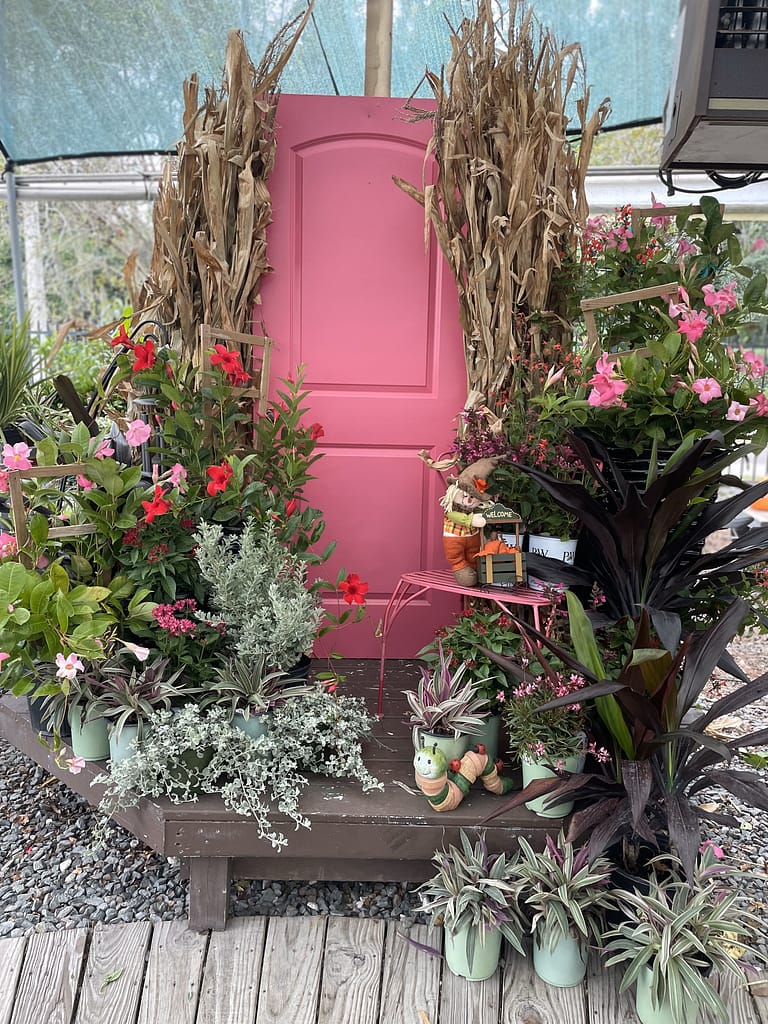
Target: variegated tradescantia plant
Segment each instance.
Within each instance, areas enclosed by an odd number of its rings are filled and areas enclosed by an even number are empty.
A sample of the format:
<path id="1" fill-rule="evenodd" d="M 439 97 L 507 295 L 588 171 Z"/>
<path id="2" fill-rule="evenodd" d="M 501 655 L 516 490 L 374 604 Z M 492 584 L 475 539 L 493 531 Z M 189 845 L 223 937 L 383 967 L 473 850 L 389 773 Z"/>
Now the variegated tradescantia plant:
<path id="1" fill-rule="evenodd" d="M 525 956 L 522 940 L 526 927 L 525 916 L 519 904 L 521 886 L 517 855 L 509 856 L 504 853 L 490 855 L 483 835 L 473 844 L 462 829 L 460 835 L 461 848 L 451 845 L 447 849 L 437 850 L 432 859 L 438 872 L 417 889 L 422 898 L 422 910 L 432 915 L 432 926 L 441 920 L 446 930 L 454 934 L 470 925 L 466 957 L 471 961 L 478 931 L 498 928 L 513 948 Z"/>
<path id="2" fill-rule="evenodd" d="M 404 691 L 410 711 L 408 722 L 414 729 L 414 743 L 417 748 L 421 745 L 418 739 L 418 730 L 440 735 L 453 735 L 472 734 L 480 731 L 489 712 L 488 700 L 479 691 L 488 681 L 472 679 L 468 666 L 464 661 L 456 668 L 452 666 L 440 642 L 438 652 L 438 665 L 431 670 L 420 665 L 421 678 L 416 691 Z"/>

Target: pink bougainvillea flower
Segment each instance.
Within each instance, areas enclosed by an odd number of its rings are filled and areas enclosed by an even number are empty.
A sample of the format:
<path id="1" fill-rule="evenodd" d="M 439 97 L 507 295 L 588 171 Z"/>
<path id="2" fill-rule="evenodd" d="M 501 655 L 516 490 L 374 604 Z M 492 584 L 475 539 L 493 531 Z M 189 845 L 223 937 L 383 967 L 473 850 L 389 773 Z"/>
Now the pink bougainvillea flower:
<path id="1" fill-rule="evenodd" d="M 142 506 L 145 511 L 145 519 L 147 523 L 152 523 L 156 517 L 160 516 L 169 512 L 172 508 L 172 503 L 165 498 L 162 486 L 157 484 L 154 489 L 154 495 L 152 501 L 142 501 Z"/>
<path id="2" fill-rule="evenodd" d="M 175 463 L 171 468 L 169 477 L 172 487 L 178 488 L 180 490 L 184 490 L 185 482 L 187 479 L 187 472 L 184 466 L 179 463 Z"/>
<path id="3" fill-rule="evenodd" d="M 126 328 L 124 324 L 121 324 L 116 335 L 110 340 L 110 345 L 113 347 L 125 347 L 131 349 L 133 348 L 133 343 L 129 337 Z"/>
<path id="4" fill-rule="evenodd" d="M 93 457 L 100 460 L 111 457 L 115 454 L 115 450 L 109 438 L 104 438 L 99 443 L 94 453 Z"/>
<path id="5" fill-rule="evenodd" d="M 339 583 L 339 588 L 342 592 L 344 601 L 350 605 L 354 603 L 361 605 L 365 604 L 365 597 L 369 588 L 369 584 L 360 580 L 359 574 L 353 573 L 349 573 L 346 578 Z"/>
<path id="6" fill-rule="evenodd" d="M 686 336 L 689 342 L 694 343 L 702 336 L 708 324 L 708 315 L 702 310 L 692 310 L 683 313 L 679 321 L 678 332 Z"/>
<path id="7" fill-rule="evenodd" d="M 133 365 L 133 372 L 140 372 L 146 370 L 151 370 L 154 366 L 156 361 L 155 348 L 155 343 L 151 338 L 147 338 L 143 343 L 136 344 L 133 349 L 133 354 L 135 358 Z"/>
<path id="8" fill-rule="evenodd" d="M 208 495 L 213 497 L 218 493 L 224 492 L 233 476 L 233 471 L 229 463 L 223 462 L 222 464 L 209 467 L 205 473 L 211 478 L 206 488 Z"/>
<path id="9" fill-rule="evenodd" d="M 58 653 L 55 658 L 55 662 L 58 667 L 56 677 L 69 680 L 74 680 L 78 672 L 84 670 L 84 666 L 76 654 L 72 653 L 66 656 L 62 653 Z"/>
<path id="10" fill-rule="evenodd" d="M 32 468 L 32 463 L 30 459 L 31 449 L 24 442 L 19 442 L 13 445 L 4 444 L 3 449 L 3 464 L 7 470 L 26 470 Z"/>
<path id="11" fill-rule="evenodd" d="M 751 351 L 742 352 L 742 359 L 747 368 L 749 375 L 755 379 L 764 376 L 768 370 L 768 368 L 761 358 Z"/>
<path id="12" fill-rule="evenodd" d="M 6 532 L 0 532 L 0 558 L 14 557 L 17 552 L 17 544 L 15 536 Z"/>
<path id="13" fill-rule="evenodd" d="M 242 364 L 240 353 L 231 351 L 224 345 L 217 343 L 211 356 L 211 364 L 220 366 L 222 370 L 226 375 L 229 383 L 236 387 L 249 383 L 250 379 Z"/>
<path id="14" fill-rule="evenodd" d="M 0 671 L 2 668 L 2 663 L 6 660 L 10 658 L 10 654 L 6 652 L 0 652 Z"/>
<path id="15" fill-rule="evenodd" d="M 743 421 L 750 408 L 750 405 L 744 405 L 736 401 L 732 401 L 728 409 L 726 415 L 726 419 L 730 421 L 739 422 Z"/>
<path id="16" fill-rule="evenodd" d="M 755 408 L 756 415 L 764 417 L 768 416 L 768 398 L 765 394 L 761 393 L 750 401 L 750 405 Z"/>
<path id="17" fill-rule="evenodd" d="M 718 382 L 713 378 L 700 378 L 693 381 L 691 386 L 691 390 L 698 394 L 700 400 L 704 405 L 713 399 L 722 397 L 722 391 Z"/>
<path id="18" fill-rule="evenodd" d="M 126 641 L 122 641 L 123 647 L 133 654 L 140 662 L 145 662 L 148 658 L 150 653 L 150 649 L 134 643 Z"/>
<path id="19" fill-rule="evenodd" d="M 720 316 L 729 311 L 736 308 L 738 304 L 738 300 L 735 293 L 736 285 L 735 281 L 718 290 L 711 284 L 705 285 L 702 290 L 704 295 L 704 301 L 706 306 L 711 309 L 715 315 Z"/>
<path id="20" fill-rule="evenodd" d="M 65 763 L 69 772 L 74 775 L 78 774 L 86 767 L 86 762 L 84 758 L 80 756 L 74 756 L 65 760 Z"/>
<path id="21" fill-rule="evenodd" d="M 325 436 L 325 432 L 321 424 L 317 423 L 311 424 L 310 433 L 310 438 L 312 441 L 316 441 Z"/>
<path id="22" fill-rule="evenodd" d="M 130 422 L 125 434 L 126 440 L 130 446 L 137 447 L 144 443 L 150 438 L 152 431 L 151 426 L 140 419 L 137 419 Z"/>

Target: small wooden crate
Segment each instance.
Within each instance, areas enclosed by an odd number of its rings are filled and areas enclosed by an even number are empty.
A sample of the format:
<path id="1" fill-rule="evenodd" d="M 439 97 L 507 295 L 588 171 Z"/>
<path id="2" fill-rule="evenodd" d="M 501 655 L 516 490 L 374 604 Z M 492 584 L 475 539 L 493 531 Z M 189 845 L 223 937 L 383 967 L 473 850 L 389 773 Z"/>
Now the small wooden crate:
<path id="1" fill-rule="evenodd" d="M 526 585 L 527 575 L 524 553 L 517 552 L 515 553 L 491 554 L 482 554 L 478 556 L 476 564 L 479 583 L 500 586 L 511 586 Z"/>

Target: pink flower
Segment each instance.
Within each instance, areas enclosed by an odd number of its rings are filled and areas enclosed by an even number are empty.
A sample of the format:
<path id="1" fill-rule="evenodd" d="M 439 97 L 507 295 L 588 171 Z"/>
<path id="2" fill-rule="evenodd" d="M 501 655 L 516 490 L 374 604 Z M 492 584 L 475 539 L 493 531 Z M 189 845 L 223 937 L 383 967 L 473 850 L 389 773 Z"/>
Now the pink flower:
<path id="1" fill-rule="evenodd" d="M 110 457 L 115 454 L 115 450 L 112 446 L 110 439 L 104 438 L 99 443 L 93 456 L 98 459 L 102 459 Z"/>
<path id="2" fill-rule="evenodd" d="M 0 652 L 0 671 L 2 668 L 2 663 L 6 660 L 10 658 L 10 654 L 6 652 Z"/>
<path id="3" fill-rule="evenodd" d="M 125 434 L 126 440 L 130 446 L 137 447 L 146 442 L 151 435 L 151 427 L 140 419 L 136 419 L 129 424 Z"/>
<path id="4" fill-rule="evenodd" d="M 708 315 L 703 311 L 690 310 L 690 311 L 683 313 L 679 321 L 678 332 L 686 336 L 689 342 L 693 343 L 701 337 L 708 324 Z"/>
<path id="5" fill-rule="evenodd" d="M 122 641 L 123 646 L 137 658 L 141 662 L 145 662 L 149 656 L 150 652 L 150 649 L 131 642 Z"/>
<path id="6" fill-rule="evenodd" d="M 533 752 L 535 756 L 540 757 L 544 757 L 546 754 L 546 749 L 542 741 L 538 741 L 533 747 Z"/>
<path id="7" fill-rule="evenodd" d="M 498 690 L 496 696 L 496 701 L 503 704 L 506 700 L 506 693 L 502 690 Z"/>
<path id="8" fill-rule="evenodd" d="M 79 486 L 85 491 L 89 491 L 95 488 L 95 484 L 82 474 L 77 474 L 76 480 Z"/>
<path id="9" fill-rule="evenodd" d="M 596 407 L 604 407 L 621 406 L 625 404 L 621 398 L 628 386 L 627 382 L 614 377 L 601 374 L 596 374 L 588 381 L 592 388 L 587 397 L 589 405 Z"/>
<path id="10" fill-rule="evenodd" d="M 650 224 L 656 227 L 665 228 L 671 223 L 671 218 L 668 216 L 658 216 L 650 218 Z M 651 193 L 652 207 L 661 209 L 665 208 L 665 204 L 659 201 L 657 201 L 653 193 Z"/>
<path id="11" fill-rule="evenodd" d="M 711 284 L 705 285 L 702 290 L 704 295 L 704 301 L 706 306 L 712 310 L 714 314 L 719 316 L 737 307 L 738 301 L 735 293 L 736 283 L 733 282 L 718 290 Z"/>
<path id="12" fill-rule="evenodd" d="M 180 490 L 185 490 L 184 484 L 187 479 L 187 471 L 180 463 L 176 463 L 171 467 L 170 474 L 170 480 L 172 487 L 177 488 Z"/>
<path id="13" fill-rule="evenodd" d="M 764 249 L 766 246 L 766 240 L 762 237 L 758 237 L 753 243 L 750 251 L 755 252 Z"/>
<path id="14" fill-rule="evenodd" d="M 705 840 L 699 848 L 699 852 L 703 853 L 709 849 L 716 859 L 723 859 L 725 855 L 723 849 L 715 844 L 712 840 Z"/>
<path id="15" fill-rule="evenodd" d="M 718 382 L 712 378 L 700 378 L 693 381 L 691 386 L 691 390 L 698 394 L 701 402 L 706 404 L 713 399 L 722 397 L 722 391 Z"/>
<path id="16" fill-rule="evenodd" d="M 764 362 L 752 351 L 742 352 L 742 359 L 747 368 L 748 372 L 752 378 L 756 379 L 764 376 L 768 368 Z"/>
<path id="17" fill-rule="evenodd" d="M 29 457 L 32 450 L 25 443 L 20 442 L 13 445 L 7 444 L 3 445 L 3 464 L 7 470 L 26 470 L 32 468 L 32 463 Z"/>
<path id="18" fill-rule="evenodd" d="M 71 774 L 76 775 L 80 773 L 86 766 L 86 762 L 84 758 L 80 756 L 74 756 L 65 760 L 68 770 Z"/>
<path id="19" fill-rule="evenodd" d="M 683 257 L 687 255 L 695 255 L 699 253 L 699 247 L 683 238 L 678 241 L 677 248 L 677 254 L 679 257 Z"/>
<path id="20" fill-rule="evenodd" d="M 14 557 L 17 552 L 17 544 L 15 536 L 6 532 L 2 532 L 0 535 L 0 558 Z"/>
<path id="21" fill-rule="evenodd" d="M 7 493 L 9 488 L 8 483 L 8 473 L 4 470 L 0 470 L 0 493 Z"/>
<path id="22" fill-rule="evenodd" d="M 55 660 L 58 669 L 56 673 L 57 678 L 71 680 L 75 679 L 77 672 L 83 670 L 84 666 L 75 653 L 71 653 L 65 657 L 63 653 L 57 653 Z"/>
<path id="23" fill-rule="evenodd" d="M 744 420 L 746 414 L 749 410 L 749 405 L 744 405 L 734 400 L 730 405 L 726 414 L 726 419 L 730 421 L 740 422 Z"/>
<path id="24" fill-rule="evenodd" d="M 750 405 L 754 407 L 757 416 L 765 417 L 768 416 L 768 398 L 765 394 L 761 393 L 750 401 Z"/>

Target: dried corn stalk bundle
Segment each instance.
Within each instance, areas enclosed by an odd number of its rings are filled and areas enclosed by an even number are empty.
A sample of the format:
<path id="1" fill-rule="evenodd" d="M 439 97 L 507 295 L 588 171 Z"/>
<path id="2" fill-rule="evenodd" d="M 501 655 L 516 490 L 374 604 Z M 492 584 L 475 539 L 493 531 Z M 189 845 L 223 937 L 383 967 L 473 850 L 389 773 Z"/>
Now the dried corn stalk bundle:
<path id="1" fill-rule="evenodd" d="M 260 303 L 261 276 L 270 270 L 266 253 L 266 229 L 271 220 L 271 200 L 267 183 L 275 161 L 275 118 L 279 93 L 279 78 L 310 15 L 312 3 L 302 17 L 284 27 L 269 45 L 257 68 L 253 66 L 240 31 L 229 32 L 222 87 L 207 87 L 201 104 L 196 74 L 184 83 L 184 135 L 177 147 L 177 159 L 168 162 L 153 213 L 154 246 L 150 273 L 133 305 L 171 328 L 174 345 L 199 362 L 198 329 L 202 323 L 237 332 L 249 332 L 254 305 Z"/>
<path id="2" fill-rule="evenodd" d="M 583 63 L 579 44 L 560 47 L 517 0 L 510 0 L 508 13 L 489 0 L 478 0 L 477 16 L 452 29 L 452 58 L 439 77 L 428 71 L 426 77 L 438 104 L 424 172 L 433 153 L 437 166 L 437 180 L 419 189 L 397 178 L 395 183 L 425 207 L 425 233 L 430 223 L 457 282 L 469 388 L 471 400 L 526 383 L 513 377 L 539 343 L 542 323 L 549 332 L 567 330 L 565 298 L 553 284 L 564 253 L 572 249 L 577 226 L 584 223 L 587 213 L 584 182 L 594 137 L 609 112 L 607 100 L 587 119 L 588 90 L 575 102 L 581 141 L 577 153 L 565 136 L 569 121 L 565 107 L 570 93 L 583 79 Z"/>

